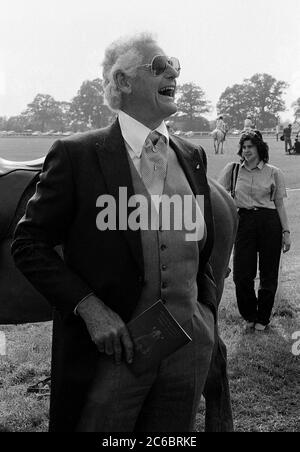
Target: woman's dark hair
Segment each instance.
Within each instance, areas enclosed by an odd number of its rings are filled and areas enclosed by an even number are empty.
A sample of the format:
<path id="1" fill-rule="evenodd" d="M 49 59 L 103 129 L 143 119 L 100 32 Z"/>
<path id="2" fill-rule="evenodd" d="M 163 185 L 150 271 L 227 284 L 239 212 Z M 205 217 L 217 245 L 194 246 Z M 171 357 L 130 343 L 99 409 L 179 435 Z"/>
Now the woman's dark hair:
<path id="1" fill-rule="evenodd" d="M 238 154 L 241 158 L 242 156 L 243 146 L 245 142 L 249 140 L 253 145 L 257 147 L 258 154 L 260 159 L 261 160 L 266 163 L 269 161 L 269 147 L 267 143 L 263 141 L 262 134 L 257 130 L 252 130 L 250 131 L 244 132 L 241 137 L 239 143 L 239 147 Z"/>

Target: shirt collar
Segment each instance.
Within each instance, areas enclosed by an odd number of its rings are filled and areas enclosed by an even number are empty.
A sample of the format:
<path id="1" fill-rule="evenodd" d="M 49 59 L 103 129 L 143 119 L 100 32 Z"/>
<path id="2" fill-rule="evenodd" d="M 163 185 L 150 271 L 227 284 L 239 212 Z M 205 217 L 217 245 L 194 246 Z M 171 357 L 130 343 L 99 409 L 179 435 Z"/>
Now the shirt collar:
<path id="1" fill-rule="evenodd" d="M 263 169 L 265 163 L 261 160 L 256 167 L 257 168 L 253 168 L 255 169 L 258 168 L 256 169 L 262 170 L 262 167 Z M 243 167 L 244 167 L 249 170 L 245 164 L 245 161 L 243 161 L 241 165 Z"/>
<path id="2" fill-rule="evenodd" d="M 124 112 L 120 110 L 118 113 L 118 117 L 120 125 L 122 135 L 125 141 L 130 147 L 136 155 L 140 158 L 145 141 L 151 131 L 152 130 L 147 127 Z M 155 130 L 162 134 L 162 135 L 166 137 L 167 143 L 169 142 L 169 134 L 166 125 L 163 120 L 162 122 Z"/>

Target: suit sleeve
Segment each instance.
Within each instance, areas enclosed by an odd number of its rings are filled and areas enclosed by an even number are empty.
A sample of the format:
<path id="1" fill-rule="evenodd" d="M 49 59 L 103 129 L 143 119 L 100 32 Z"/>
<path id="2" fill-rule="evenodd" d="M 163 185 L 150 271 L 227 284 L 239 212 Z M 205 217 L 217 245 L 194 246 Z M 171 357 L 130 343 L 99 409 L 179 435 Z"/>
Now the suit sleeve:
<path id="1" fill-rule="evenodd" d="M 45 160 L 44 166 L 34 195 L 28 203 L 25 215 L 20 221 L 16 228 L 12 245 L 12 254 L 16 265 L 19 269 L 37 290 L 65 317 L 72 313 L 77 304 L 87 295 L 91 292 L 91 288 L 75 273 L 65 263 L 55 250 L 56 246 L 64 243 L 75 213 L 74 197 L 74 186 L 71 162 L 63 142 L 57 141 L 50 150 Z"/>

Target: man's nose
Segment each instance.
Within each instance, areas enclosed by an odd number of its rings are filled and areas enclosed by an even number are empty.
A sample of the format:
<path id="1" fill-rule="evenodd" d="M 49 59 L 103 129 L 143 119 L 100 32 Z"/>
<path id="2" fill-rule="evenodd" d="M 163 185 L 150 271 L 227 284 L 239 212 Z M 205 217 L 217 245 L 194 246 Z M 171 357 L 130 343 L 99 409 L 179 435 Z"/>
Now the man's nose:
<path id="1" fill-rule="evenodd" d="M 175 78 L 179 77 L 179 72 L 169 64 L 167 64 L 167 69 L 166 67 L 165 73 L 166 77 L 171 78 Z"/>

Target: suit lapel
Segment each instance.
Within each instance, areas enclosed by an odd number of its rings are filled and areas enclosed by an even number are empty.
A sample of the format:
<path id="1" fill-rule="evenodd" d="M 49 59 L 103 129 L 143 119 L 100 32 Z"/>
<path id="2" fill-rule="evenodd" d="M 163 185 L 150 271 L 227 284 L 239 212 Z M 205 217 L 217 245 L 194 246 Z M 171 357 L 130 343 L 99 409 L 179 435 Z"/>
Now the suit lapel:
<path id="1" fill-rule="evenodd" d="M 106 135 L 95 143 L 96 151 L 104 178 L 108 189 L 108 193 L 113 196 L 116 202 L 117 212 L 117 226 L 119 221 L 119 187 L 127 187 L 126 205 L 128 206 L 128 199 L 134 195 L 134 191 L 127 153 L 118 120 L 111 126 Z M 144 268 L 141 235 L 140 231 L 134 231 L 128 228 L 122 232 L 127 241 L 132 254 L 141 272 L 144 273 Z M 126 222 L 130 212 L 135 209 L 127 207 L 128 213 L 126 217 Z"/>
<path id="2" fill-rule="evenodd" d="M 195 196 L 200 195 L 204 195 L 204 217 L 207 229 L 207 239 L 204 247 L 200 252 L 201 261 L 199 264 L 201 269 L 204 267 L 210 256 L 212 251 L 214 240 L 214 223 L 211 203 L 210 190 L 207 179 L 204 165 L 198 148 L 193 148 L 192 145 L 187 145 L 176 137 L 170 135 L 170 144 L 177 156 L 178 160 L 184 171 L 188 181 Z"/>

